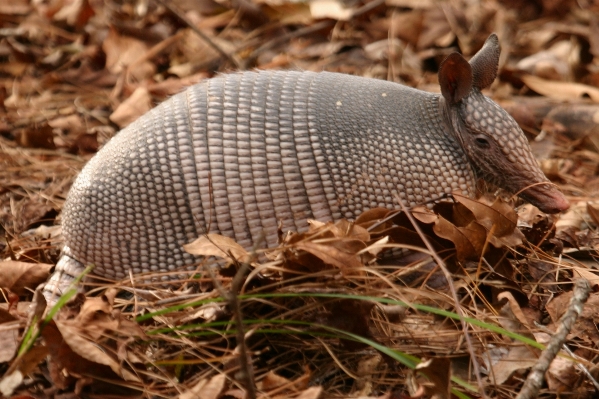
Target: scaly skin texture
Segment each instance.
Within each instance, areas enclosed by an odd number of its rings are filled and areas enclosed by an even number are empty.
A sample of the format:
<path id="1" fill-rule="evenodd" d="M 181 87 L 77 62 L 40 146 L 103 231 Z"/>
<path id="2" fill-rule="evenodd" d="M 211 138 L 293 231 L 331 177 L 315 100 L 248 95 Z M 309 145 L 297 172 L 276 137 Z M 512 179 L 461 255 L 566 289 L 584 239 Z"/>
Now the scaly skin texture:
<path id="1" fill-rule="evenodd" d="M 492 35 L 470 64 L 458 54 L 452 54 L 440 68 L 441 96 L 388 82 L 332 73 L 290 72 L 249 72 L 225 75 L 194 86 L 164 102 L 115 136 L 86 166 L 71 189 L 63 210 L 64 255 L 57 267 L 59 272 L 46 287 L 48 298 L 62 290 L 66 281 L 86 264 L 95 264 L 94 274 L 123 279 L 130 272 L 165 271 L 192 266 L 197 260 L 180 247 L 208 231 L 229 236 L 248 249 L 261 237 L 265 237 L 264 246 L 276 246 L 278 222 L 284 230 L 304 231 L 308 228 L 307 219 L 330 220 L 354 218 L 367 209 L 380 206 L 394 208 L 398 198 L 408 206 L 430 202 L 454 191 L 473 196 L 477 177 L 482 177 L 514 193 L 536 183 L 535 189 L 522 192 L 524 197 L 547 212 L 557 212 L 569 206 L 561 193 L 550 185 L 535 161 L 522 131 L 508 114 L 479 91 L 495 79 L 499 51 L 496 37 Z"/>

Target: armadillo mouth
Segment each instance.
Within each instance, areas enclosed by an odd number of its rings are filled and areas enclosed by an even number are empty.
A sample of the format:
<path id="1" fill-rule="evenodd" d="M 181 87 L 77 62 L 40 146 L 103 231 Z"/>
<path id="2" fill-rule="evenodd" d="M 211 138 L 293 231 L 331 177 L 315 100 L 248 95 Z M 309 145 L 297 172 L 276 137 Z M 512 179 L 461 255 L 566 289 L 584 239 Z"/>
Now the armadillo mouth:
<path id="1" fill-rule="evenodd" d="M 568 201 L 562 193 L 554 186 L 547 184 L 543 185 L 531 186 L 520 194 L 521 197 L 537 207 L 543 212 L 552 214 L 561 212 L 567 210 L 570 205 Z"/>

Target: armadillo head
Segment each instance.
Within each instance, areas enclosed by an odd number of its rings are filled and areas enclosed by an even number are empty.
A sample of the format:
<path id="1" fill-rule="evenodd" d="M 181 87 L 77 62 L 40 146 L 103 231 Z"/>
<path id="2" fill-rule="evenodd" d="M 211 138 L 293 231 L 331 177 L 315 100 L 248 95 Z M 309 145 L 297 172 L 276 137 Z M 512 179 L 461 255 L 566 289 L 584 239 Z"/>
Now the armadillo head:
<path id="1" fill-rule="evenodd" d="M 568 209 L 569 204 L 564 196 L 546 177 L 540 169 L 524 134 L 514 119 L 503 109 L 481 93 L 482 89 L 489 86 L 495 79 L 497 74 L 500 49 L 497 36 L 492 33 L 483 47 L 468 63 L 460 54 L 454 53 L 447 57 L 440 66 L 439 77 L 444 103 L 444 113 L 453 133 L 461 143 L 476 175 L 512 193 L 516 193 L 546 213 L 556 213 Z"/>

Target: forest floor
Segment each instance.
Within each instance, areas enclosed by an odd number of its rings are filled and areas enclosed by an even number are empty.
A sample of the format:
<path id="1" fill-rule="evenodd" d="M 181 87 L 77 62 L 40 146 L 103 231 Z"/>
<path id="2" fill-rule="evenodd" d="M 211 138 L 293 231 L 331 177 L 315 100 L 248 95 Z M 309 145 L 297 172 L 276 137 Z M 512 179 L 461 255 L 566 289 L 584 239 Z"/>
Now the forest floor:
<path id="1" fill-rule="evenodd" d="M 0 396 L 11 398 L 161 398 L 289 398 L 359 397 L 363 398 L 492 397 L 595 398 L 599 396 L 599 53 L 599 4 L 590 0 L 485 1 L 481 0 L 315 0 L 308 2 L 281 0 L 13 0 L 0 2 L 0 298 Z M 354 222 L 313 223 L 310 232 L 290 235 L 262 261 L 227 238 L 216 235 L 200 236 L 188 251 L 229 261 L 230 267 L 214 269 L 207 260 L 173 287 L 151 286 L 140 275 L 121 282 L 95 281 L 85 295 L 78 295 L 53 318 L 43 317 L 44 300 L 32 293 L 55 266 L 61 249 L 60 214 L 69 188 L 84 164 L 119 130 L 162 101 L 190 85 L 224 72 L 255 69 L 323 70 L 388 80 L 439 93 L 438 68 L 444 57 L 459 50 L 468 60 L 495 31 L 502 47 L 498 79 L 484 93 L 506 109 L 522 127 L 545 174 L 569 198 L 570 210 L 549 216 L 529 204 L 487 194 L 476 200 L 456 195 L 449 202 L 399 213 L 380 209 L 369 210 Z M 421 248 L 380 261 L 376 258 L 389 248 Z M 540 370 L 539 391 L 524 382 Z M 554 359 L 546 348 L 553 338 L 559 354 Z M 571 317 L 586 302 L 578 318 Z"/>

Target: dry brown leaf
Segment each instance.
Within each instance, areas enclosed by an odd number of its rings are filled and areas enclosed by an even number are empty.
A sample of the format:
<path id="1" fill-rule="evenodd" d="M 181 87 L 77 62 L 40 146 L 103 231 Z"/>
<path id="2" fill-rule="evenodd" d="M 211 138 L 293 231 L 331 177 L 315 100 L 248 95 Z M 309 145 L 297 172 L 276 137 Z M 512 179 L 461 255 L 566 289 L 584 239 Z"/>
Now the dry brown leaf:
<path id="1" fill-rule="evenodd" d="M 177 76 L 180 78 L 184 78 L 193 74 L 197 73 L 200 66 L 219 59 L 219 53 L 204 40 L 200 37 L 191 29 L 187 29 L 180 33 L 180 38 L 175 44 L 176 47 L 189 61 L 185 63 L 174 65 L 169 68 L 169 73 Z M 210 40 L 218 40 L 210 34 L 209 34 Z"/>
<path id="2" fill-rule="evenodd" d="M 86 359 L 76 353 L 65 341 L 54 321 L 51 321 L 42 331 L 42 335 L 49 351 L 50 359 L 48 363 L 48 370 L 53 384 L 61 389 L 66 389 L 84 372 L 88 375 L 92 375 L 115 378 L 115 374 L 108 366 L 101 365 Z"/>
<path id="3" fill-rule="evenodd" d="M 193 399 L 197 398 L 200 393 L 205 385 L 208 383 L 207 379 L 203 378 L 202 377 L 195 385 L 179 395 L 178 399 Z"/>
<path id="4" fill-rule="evenodd" d="M 458 202 L 466 207 L 475 217 L 476 221 L 485 227 L 488 233 L 493 233 L 487 236 L 490 243 L 498 249 L 504 246 L 515 247 L 522 244 L 524 236 L 517 227 L 518 215 L 510 204 L 505 202 L 501 198 L 481 197 L 478 201 L 459 194 L 455 194 L 454 197 Z M 455 216 L 459 212 L 454 212 Z"/>
<path id="5" fill-rule="evenodd" d="M 557 134 L 564 135 L 570 139 L 575 140 L 584 139 L 590 141 L 595 141 L 599 136 L 599 105 L 593 104 L 565 104 L 554 107 L 543 119 L 542 124 L 542 130 L 550 134 Z M 564 162 L 560 158 L 552 160 Z"/>
<path id="6" fill-rule="evenodd" d="M 599 88 L 578 83 L 550 81 L 531 75 L 524 75 L 521 79 L 531 89 L 538 93 L 548 97 L 560 100 L 572 100 L 579 99 L 586 96 L 590 97 L 594 102 L 599 102 Z"/>
<path id="7" fill-rule="evenodd" d="M 366 229 L 362 226 L 356 224 L 345 219 L 341 219 L 334 224 L 331 228 L 331 233 L 332 231 L 334 237 L 341 238 L 349 238 L 365 242 L 370 239 L 370 235 Z"/>
<path id="8" fill-rule="evenodd" d="M 341 239 L 333 241 L 330 244 L 341 251 L 350 254 L 357 254 L 363 250 L 368 245 L 362 240 L 345 238 L 347 239 Z"/>
<path id="9" fill-rule="evenodd" d="M 75 323 L 74 325 L 79 327 L 79 331 L 96 342 L 105 335 L 106 330 L 115 331 L 119 329 L 119 320 L 112 317 L 111 312 L 112 307 L 106 304 L 102 297 L 95 297 L 91 298 L 86 298 L 81 310 L 75 319 Z"/>
<path id="10" fill-rule="evenodd" d="M 73 323 L 67 323 L 56 320 L 56 326 L 60 332 L 64 340 L 71 349 L 74 352 L 83 358 L 92 362 L 110 367 L 112 371 L 127 381 L 131 381 L 140 382 L 140 380 L 136 375 L 121 367 L 121 365 L 96 343 L 82 336 L 78 325 L 73 325 Z"/>
<path id="11" fill-rule="evenodd" d="M 559 219 L 556 223 L 556 227 L 558 231 L 571 227 L 579 231 L 586 223 L 585 218 L 585 212 L 588 206 L 586 201 L 579 201 L 575 203 L 572 203 L 569 209 L 565 213 L 561 215 Z"/>
<path id="12" fill-rule="evenodd" d="M 294 380 L 283 377 L 278 374 L 273 370 L 270 370 L 257 384 L 257 388 L 261 391 L 269 393 L 273 390 L 272 394 L 276 393 L 276 394 L 280 395 L 284 393 L 294 393 L 306 389 L 310 380 L 311 374 L 308 368 L 305 373 Z"/>
<path id="13" fill-rule="evenodd" d="M 360 255 L 365 254 L 369 254 L 373 256 L 377 256 L 380 252 L 387 248 L 388 248 L 389 238 L 389 236 L 384 236 L 384 237 L 378 240 L 376 240 L 369 245 L 365 248 L 356 253 Z"/>
<path id="14" fill-rule="evenodd" d="M 480 200 L 476 200 L 459 194 L 454 194 L 454 198 L 460 203 L 470 210 L 474 215 L 477 221 L 490 231 L 493 229 L 493 234 L 498 237 L 502 237 L 507 235 L 512 234 L 517 225 L 518 217 L 512 206 L 497 197 L 491 204 L 482 202 L 484 197 Z"/>
<path id="15" fill-rule="evenodd" d="M 423 206 L 416 206 L 412 211 L 413 216 L 422 223 L 431 224 L 436 222 L 438 215 L 428 208 Z"/>
<path id="16" fill-rule="evenodd" d="M 106 295 L 87 298 L 81 307 L 81 309 L 74 319 L 73 326 L 78 326 L 81 333 L 93 340 L 98 341 L 110 332 L 114 332 L 121 337 L 131 338 L 134 337 L 144 339 L 148 338 L 138 324 L 121 316 L 120 313 L 113 310 L 113 299 Z M 113 292 L 111 295 L 116 294 L 116 290 L 108 290 Z"/>
<path id="17" fill-rule="evenodd" d="M 437 235 L 454 243 L 456 251 L 456 255 L 459 261 L 472 260 L 478 260 L 482 254 L 483 249 L 486 241 L 487 233 L 485 228 L 481 225 L 475 222 L 471 222 L 468 226 L 462 227 L 458 227 L 440 215 L 434 226 L 434 230 Z"/>
<path id="18" fill-rule="evenodd" d="M 571 76 L 571 67 L 575 66 L 571 61 L 572 55 L 580 52 L 579 46 L 570 40 L 563 40 L 554 44 L 547 50 L 540 51 L 522 59 L 517 63 L 516 67 L 520 70 L 535 76 L 553 81 L 563 81 L 568 80 Z"/>
<path id="19" fill-rule="evenodd" d="M 262 391 L 270 391 L 277 388 L 284 386 L 292 386 L 292 381 L 288 379 L 277 374 L 274 370 L 270 370 L 262 379 L 257 385 L 258 389 Z"/>
<path id="20" fill-rule="evenodd" d="M 308 4 L 304 2 L 291 2 L 284 0 L 259 0 L 256 2 L 268 4 L 270 7 L 264 10 L 268 17 L 279 22 L 282 26 L 291 25 L 298 25 L 296 24 L 307 25 L 313 23 L 313 18 Z"/>
<path id="21" fill-rule="evenodd" d="M 531 323 L 526 317 L 522 308 L 516 299 L 510 291 L 505 291 L 498 294 L 497 299 L 500 301 L 505 299 L 506 303 L 501 307 L 500 318 L 498 319 L 501 325 L 507 330 L 528 336 L 529 338 L 533 338 L 533 337 L 529 330 Z"/>
<path id="22" fill-rule="evenodd" d="M 360 226 L 367 230 L 368 234 L 377 234 L 381 231 L 386 229 L 392 226 L 392 221 L 390 220 L 383 222 L 381 221 L 389 215 L 391 211 L 385 208 L 373 208 L 366 211 L 359 215 L 355 221 L 355 224 Z"/>
<path id="23" fill-rule="evenodd" d="M 542 212 L 537 208 L 531 204 L 525 204 L 519 208 L 518 213 L 518 224 L 524 227 L 533 228 L 537 224 L 542 222 L 547 219 L 547 215 Z"/>
<path id="24" fill-rule="evenodd" d="M 227 377 L 223 372 L 211 378 L 202 390 L 202 391 L 198 396 L 199 399 L 217 399 L 224 388 Z"/>
<path id="25" fill-rule="evenodd" d="M 427 377 L 427 381 L 422 382 L 428 395 L 435 397 L 449 399 L 451 385 L 450 381 L 451 375 L 451 362 L 450 358 L 444 357 L 438 357 L 424 361 L 423 361 L 416 366 L 415 371 L 422 373 Z"/>
<path id="26" fill-rule="evenodd" d="M 153 105 L 151 97 L 148 90 L 144 87 L 137 87 L 130 97 L 120 104 L 110 116 L 110 120 L 122 128 L 134 121 L 151 109 Z"/>
<path id="27" fill-rule="evenodd" d="M 232 239 L 218 234 L 210 233 L 201 236 L 190 244 L 183 245 L 184 250 L 191 254 L 201 256 L 215 256 L 231 262 L 231 254 L 235 260 L 242 263 L 249 261 L 251 256 L 244 248 Z"/>
<path id="28" fill-rule="evenodd" d="M 502 356 L 491 365 L 492 372 L 489 375 L 495 385 L 504 385 L 514 372 L 521 370 L 527 370 L 536 364 L 538 359 L 531 348 L 523 344 L 514 343 L 509 348 L 507 354 Z M 499 349 L 494 352 L 499 354 Z"/>
<path id="29" fill-rule="evenodd" d="M 354 272 L 360 270 L 363 266 L 355 254 L 345 252 L 330 245 L 317 244 L 312 242 L 300 242 L 295 244 L 296 248 L 307 252 L 313 255 L 330 265 L 338 268 L 342 270 L 347 269 L 353 269 Z"/>
<path id="30" fill-rule="evenodd" d="M 82 133 L 77 136 L 73 143 L 71 147 L 72 152 L 79 154 L 95 154 L 99 148 L 98 137 L 97 133 L 88 134 L 86 133 Z"/>
<path id="31" fill-rule="evenodd" d="M 491 371 L 490 376 L 495 384 L 503 384 L 517 371 L 522 370 L 526 370 L 536 364 L 540 350 L 531 347 L 523 344 L 518 341 L 513 341 L 508 348 L 503 346 L 488 350 L 487 356 L 484 358 L 489 359 Z M 510 292 L 502 292 L 497 299 L 507 298 L 506 304 L 502 306 L 498 320 L 502 327 L 510 331 L 526 336 L 531 339 L 536 339 L 536 336 L 530 331 L 528 327 L 530 323 L 519 304 Z"/>
<path id="32" fill-rule="evenodd" d="M 65 2 L 59 10 L 53 15 L 53 19 L 57 21 L 63 21 L 72 26 L 83 27 L 94 14 L 93 8 L 91 8 L 89 2 L 86 0 L 70 0 L 72 1 Z"/>
<path id="33" fill-rule="evenodd" d="M 599 207 L 595 207 L 593 203 L 589 202 L 587 204 L 587 211 L 589 215 L 592 219 L 596 226 L 599 226 Z"/>
<path id="34" fill-rule="evenodd" d="M 360 214 L 355 220 L 355 224 L 365 226 L 363 227 L 368 227 L 370 223 L 377 222 L 382 219 L 386 217 L 390 212 L 390 210 L 386 208 L 376 207 L 378 208 L 372 208 Z"/>
<path id="35" fill-rule="evenodd" d="M 13 62 L 5 62 L 0 65 L 0 72 L 17 77 L 23 76 L 27 69 L 28 65 L 27 63 Z M 15 96 L 5 101 L 5 106 L 17 106 L 19 99 Z M 10 129 L 7 125 L 6 130 Z"/>
<path id="36" fill-rule="evenodd" d="M 588 280 L 591 286 L 595 290 L 599 285 L 599 271 L 594 270 L 586 267 L 580 267 L 575 265 L 571 266 L 574 277 L 580 277 Z"/>
<path id="37" fill-rule="evenodd" d="M 225 373 L 220 373 L 209 379 L 211 380 L 202 379 L 193 387 L 187 391 L 179 395 L 178 399 L 218 399 L 220 395 L 224 388 L 227 377 Z"/>
<path id="38" fill-rule="evenodd" d="M 552 361 L 546 374 L 546 378 L 547 384 L 550 390 L 558 392 L 564 392 L 573 391 L 576 386 L 576 382 L 580 379 L 579 373 L 577 371 L 577 363 L 570 358 L 565 357 L 566 353 L 562 351 L 561 354 L 565 356 L 558 356 Z"/>
<path id="39" fill-rule="evenodd" d="M 396 244 L 400 244 L 419 247 L 423 247 L 423 243 L 422 239 L 418 233 L 412 229 L 407 228 L 402 226 L 394 226 L 390 228 L 385 230 L 384 230 L 376 235 L 380 237 L 388 236 L 391 242 Z M 433 246 L 433 247 L 437 248 L 441 247 L 438 243 L 437 237 L 432 237 L 427 235 L 426 237 Z"/>
<path id="40" fill-rule="evenodd" d="M 0 309 L 0 364 L 10 361 L 14 356 L 19 346 L 20 336 L 20 330 L 22 326 L 20 322 L 4 309 Z"/>
<path id="41" fill-rule="evenodd" d="M 50 351 L 52 366 L 50 372 L 55 384 L 62 387 L 67 386 L 75 381 L 79 384 L 94 384 L 95 379 L 102 380 L 108 378 L 114 379 L 118 376 L 128 381 L 140 381 L 138 377 L 123 366 L 141 362 L 138 358 L 129 348 L 133 340 L 137 338 L 146 339 L 146 335 L 137 323 L 122 316 L 119 310 L 114 310 L 112 305 L 117 292 L 117 289 L 109 289 L 103 296 L 85 299 L 81 294 L 79 300 L 84 302 L 76 306 L 72 305 L 64 307 L 47 329 L 41 331 Z"/>
<path id="42" fill-rule="evenodd" d="M 8 260 L 0 262 L 0 287 L 9 289 L 19 295 L 23 295 L 27 292 L 27 289 L 33 290 L 47 279 L 50 271 L 53 265 L 49 264 L 35 263 L 29 263 L 17 261 Z"/>
<path id="43" fill-rule="evenodd" d="M 148 61 L 142 62 L 138 62 L 149 51 L 149 46 L 140 40 L 130 37 L 121 35 L 114 29 L 110 29 L 106 38 L 102 43 L 102 48 L 106 56 L 106 68 L 114 74 L 120 74 L 126 68 L 135 63 L 137 71 L 132 71 L 135 77 L 142 81 L 146 77 L 150 76 L 154 73 L 155 69 L 154 65 Z"/>

